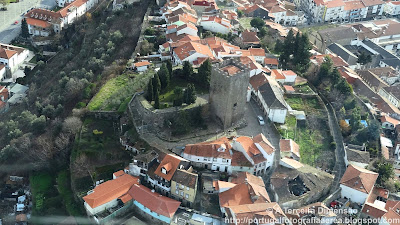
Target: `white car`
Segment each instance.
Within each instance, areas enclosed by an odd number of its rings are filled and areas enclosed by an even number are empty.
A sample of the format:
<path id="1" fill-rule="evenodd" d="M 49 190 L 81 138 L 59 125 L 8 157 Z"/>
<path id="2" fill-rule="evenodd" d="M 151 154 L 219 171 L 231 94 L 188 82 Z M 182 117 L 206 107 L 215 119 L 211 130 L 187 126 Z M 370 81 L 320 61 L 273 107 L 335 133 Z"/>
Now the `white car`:
<path id="1" fill-rule="evenodd" d="M 264 119 L 263 118 L 260 114 L 259 116 L 257 116 L 258 121 L 260 125 L 265 125 Z"/>

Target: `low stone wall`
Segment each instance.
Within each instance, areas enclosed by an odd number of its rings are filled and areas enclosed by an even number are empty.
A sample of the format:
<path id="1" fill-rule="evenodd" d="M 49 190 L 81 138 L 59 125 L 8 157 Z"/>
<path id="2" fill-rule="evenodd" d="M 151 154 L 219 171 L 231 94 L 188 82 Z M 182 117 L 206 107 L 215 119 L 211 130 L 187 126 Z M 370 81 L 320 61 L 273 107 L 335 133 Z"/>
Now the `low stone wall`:
<path id="1" fill-rule="evenodd" d="M 182 109 L 185 107 L 173 107 L 165 109 L 157 109 L 147 108 L 143 106 L 142 101 L 146 101 L 143 96 L 136 93 L 132 98 L 128 106 L 129 113 L 133 121 L 138 132 L 140 132 L 139 128 L 140 129 L 146 129 L 146 131 L 150 131 L 155 132 L 160 129 L 164 127 L 165 121 L 178 115 L 180 111 L 192 112 L 200 109 L 204 107 L 207 108 L 208 104 L 199 105 L 188 109 Z"/>

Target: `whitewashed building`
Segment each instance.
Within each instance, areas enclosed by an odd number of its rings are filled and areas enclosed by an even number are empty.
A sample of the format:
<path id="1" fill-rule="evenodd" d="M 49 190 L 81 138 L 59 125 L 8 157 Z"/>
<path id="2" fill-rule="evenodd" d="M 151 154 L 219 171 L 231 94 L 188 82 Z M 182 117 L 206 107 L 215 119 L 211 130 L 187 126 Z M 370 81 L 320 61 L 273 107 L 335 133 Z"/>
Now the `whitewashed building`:
<path id="1" fill-rule="evenodd" d="M 216 33 L 227 34 L 232 31 L 232 26 L 229 20 L 220 17 L 214 16 L 203 16 L 200 22 L 200 25 L 204 28 L 202 29 L 207 30 Z"/>
<path id="2" fill-rule="evenodd" d="M 344 197 L 348 198 L 351 202 L 355 202 L 360 204 L 364 204 L 369 195 L 372 191 L 379 174 L 357 166 L 350 164 L 347 168 L 340 182 L 341 192 L 341 197 L 344 198 Z"/>

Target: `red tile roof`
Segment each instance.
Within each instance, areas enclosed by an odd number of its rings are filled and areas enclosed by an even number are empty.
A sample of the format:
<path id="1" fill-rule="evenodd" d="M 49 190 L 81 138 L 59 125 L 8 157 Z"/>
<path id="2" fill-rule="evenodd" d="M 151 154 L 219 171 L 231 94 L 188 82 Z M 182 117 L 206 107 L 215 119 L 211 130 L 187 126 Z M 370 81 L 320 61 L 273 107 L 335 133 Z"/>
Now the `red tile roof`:
<path id="1" fill-rule="evenodd" d="M 237 67 L 233 65 L 230 65 L 226 66 L 220 69 L 226 72 L 230 75 L 234 75 L 240 71 L 240 68 Z"/>
<path id="2" fill-rule="evenodd" d="M 284 70 L 286 71 L 282 71 L 282 73 L 285 77 L 288 76 L 297 76 L 297 74 L 291 70 Z"/>
<path id="3" fill-rule="evenodd" d="M 182 203 L 175 200 L 161 195 L 157 193 L 142 185 L 136 184 L 130 188 L 128 192 L 136 202 L 137 201 L 145 207 L 156 213 L 167 217 L 172 218 L 175 213 L 180 205 Z"/>
<path id="4" fill-rule="evenodd" d="M 261 56 L 265 57 L 265 50 L 261 48 L 249 48 L 250 54 L 253 56 Z"/>
<path id="5" fill-rule="evenodd" d="M 266 153 L 270 155 L 271 154 L 276 151 L 275 150 L 275 149 L 266 137 L 261 133 L 252 138 L 254 142 L 254 143 L 259 144 L 266 152 Z"/>
<path id="6" fill-rule="evenodd" d="M 277 80 L 285 80 L 285 76 L 282 74 L 282 70 L 276 69 L 272 69 L 271 72 L 271 76 L 275 78 Z"/>
<path id="7" fill-rule="evenodd" d="M 140 62 L 134 64 L 135 67 L 139 67 L 151 65 L 151 63 L 147 61 L 144 61 Z"/>
<path id="8" fill-rule="evenodd" d="M 17 55 L 17 51 L 11 50 L 6 48 L 0 47 L 0 58 L 7 59 L 11 59 L 11 57 L 15 55 L 16 53 Z"/>
<path id="9" fill-rule="evenodd" d="M 259 87 L 263 85 L 268 82 L 266 77 L 265 73 L 260 73 L 257 75 L 255 75 L 251 77 L 249 82 L 253 89 L 255 89 L 255 91 L 258 91 Z"/>
<path id="10" fill-rule="evenodd" d="M 135 184 L 139 184 L 139 178 L 126 174 L 98 185 L 94 189 L 92 193 L 87 195 L 82 198 L 91 208 L 95 208 L 109 202 L 122 196 L 126 194 L 131 187 Z"/>
<path id="11" fill-rule="evenodd" d="M 205 142 L 194 144 L 192 144 L 186 145 L 184 152 L 186 154 L 204 157 L 222 158 L 229 159 L 231 158 L 229 151 L 232 148 L 231 145 L 226 137 L 222 137 L 214 141 Z M 226 149 L 223 151 L 217 149 L 223 149 L 221 148 Z"/>
<path id="12" fill-rule="evenodd" d="M 221 207 L 234 206 L 249 204 L 258 203 L 267 203 L 271 202 L 268 194 L 265 188 L 265 185 L 261 178 L 258 178 L 253 175 L 251 175 L 246 172 L 240 172 L 244 174 L 239 173 L 237 178 L 236 178 L 231 181 L 239 183 L 233 187 L 226 191 L 219 194 L 219 201 Z"/>
<path id="13" fill-rule="evenodd" d="M 288 85 L 283 85 L 284 88 L 286 92 L 295 92 L 295 90 L 292 86 Z"/>
<path id="14" fill-rule="evenodd" d="M 367 170 L 357 166 L 353 165 L 350 164 L 347 168 L 340 182 L 342 184 L 346 186 L 365 193 L 369 194 L 374 186 L 377 178 L 378 178 L 378 174 L 374 172 Z"/>
<path id="15" fill-rule="evenodd" d="M 280 142 L 280 151 L 283 152 L 291 152 L 300 158 L 300 153 L 299 148 L 300 148 L 298 144 L 291 139 L 281 139 Z M 293 87 L 289 86 L 290 87 L 294 90 Z"/>
<path id="16" fill-rule="evenodd" d="M 186 161 L 186 160 L 180 157 L 173 154 L 170 154 L 166 155 L 154 173 L 160 177 L 164 178 L 166 180 L 170 181 L 173 175 L 178 168 L 179 164 L 180 166 L 181 161 Z M 167 172 L 167 174 L 162 173 L 162 168 L 164 168 Z"/>
<path id="17" fill-rule="evenodd" d="M 277 65 L 275 66 L 279 65 L 278 59 L 276 58 L 265 58 L 264 60 L 264 64 L 269 65 Z"/>
<path id="18" fill-rule="evenodd" d="M 112 176 L 119 177 L 125 174 L 126 173 L 122 170 L 120 170 L 118 171 L 112 174 L 114 175 Z"/>
<path id="19" fill-rule="evenodd" d="M 196 52 L 209 57 L 211 58 L 214 56 L 213 55 L 210 49 L 207 45 L 199 44 L 201 43 L 192 42 L 188 42 L 174 49 L 175 54 L 177 55 L 180 60 L 184 60 L 185 59 Z"/>

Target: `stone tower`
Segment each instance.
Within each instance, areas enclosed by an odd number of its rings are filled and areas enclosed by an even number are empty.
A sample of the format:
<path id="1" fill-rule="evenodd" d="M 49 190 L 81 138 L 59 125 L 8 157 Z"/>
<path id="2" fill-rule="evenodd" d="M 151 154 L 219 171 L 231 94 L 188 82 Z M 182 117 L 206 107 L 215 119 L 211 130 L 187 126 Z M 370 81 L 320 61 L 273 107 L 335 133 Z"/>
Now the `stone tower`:
<path id="1" fill-rule="evenodd" d="M 210 92 L 209 99 L 212 117 L 220 124 L 221 124 L 224 130 L 232 126 L 236 122 L 243 118 L 246 102 L 246 97 L 250 76 L 250 68 L 246 65 L 242 64 L 239 59 L 228 59 L 220 63 L 212 64 L 212 71 L 210 81 Z"/>

